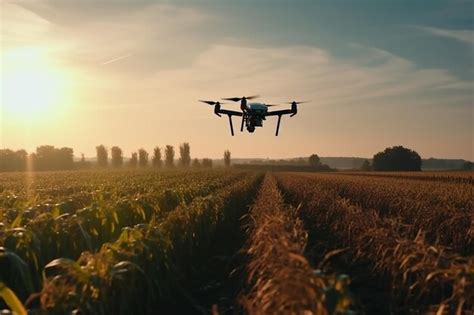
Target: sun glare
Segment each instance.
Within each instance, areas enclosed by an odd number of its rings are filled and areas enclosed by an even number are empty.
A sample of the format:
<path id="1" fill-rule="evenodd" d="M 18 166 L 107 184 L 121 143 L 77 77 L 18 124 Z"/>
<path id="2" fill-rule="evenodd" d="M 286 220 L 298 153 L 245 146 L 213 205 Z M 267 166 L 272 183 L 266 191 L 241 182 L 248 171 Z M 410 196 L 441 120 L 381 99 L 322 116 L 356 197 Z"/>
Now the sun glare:
<path id="1" fill-rule="evenodd" d="M 15 118 L 29 120 L 49 116 L 60 110 L 67 95 L 68 78 L 63 70 L 49 59 L 46 52 L 35 48 L 23 48 L 21 49 L 15 49 L 2 53 L 1 86 L 1 105 L 4 112 L 18 117 Z"/>

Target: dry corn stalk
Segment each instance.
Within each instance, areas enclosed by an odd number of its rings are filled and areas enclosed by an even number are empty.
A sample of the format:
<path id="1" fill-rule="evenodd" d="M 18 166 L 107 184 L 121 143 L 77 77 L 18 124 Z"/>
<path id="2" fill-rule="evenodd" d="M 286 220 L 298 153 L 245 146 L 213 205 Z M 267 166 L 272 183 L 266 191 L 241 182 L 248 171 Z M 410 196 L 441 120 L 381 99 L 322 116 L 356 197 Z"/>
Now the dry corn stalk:
<path id="1" fill-rule="evenodd" d="M 304 230 L 301 221 L 297 217 L 296 209 L 285 206 L 276 185 L 275 179 L 271 175 L 267 175 L 259 193 L 259 197 L 251 209 L 249 216 L 247 253 L 251 259 L 248 265 L 248 281 L 250 288 L 242 299 L 242 303 L 247 311 L 251 314 L 327 314 L 324 298 L 324 291 L 325 285 L 323 279 L 315 273 L 303 255 L 307 240 L 307 234 Z"/>

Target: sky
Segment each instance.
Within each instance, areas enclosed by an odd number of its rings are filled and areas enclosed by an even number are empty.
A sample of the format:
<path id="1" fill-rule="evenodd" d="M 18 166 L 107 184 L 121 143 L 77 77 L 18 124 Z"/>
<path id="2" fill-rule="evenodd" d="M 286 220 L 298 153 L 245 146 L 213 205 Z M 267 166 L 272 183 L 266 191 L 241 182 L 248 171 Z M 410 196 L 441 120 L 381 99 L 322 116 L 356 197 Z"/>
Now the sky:
<path id="1" fill-rule="evenodd" d="M 237 157 L 284 158 L 310 155 L 370 157 L 389 146 L 400 145 L 416 150 L 422 157 L 474 159 L 474 1 L 337 1 L 80 1 L 16 1 L 0 0 L 1 86 L 0 147 L 33 151 L 39 144 L 73 147 L 76 156 L 94 156 L 96 145 L 120 146 L 127 157 L 142 146 L 151 153 L 154 147 L 190 142 L 192 157 L 220 158 L 227 148 Z M 299 105 L 298 116 L 283 116 L 279 137 L 275 137 L 276 117 L 270 117 L 252 134 L 238 132 L 231 138 L 227 117 L 215 117 L 212 107 L 197 101 L 260 94 L 258 101 L 279 104 L 294 100 L 308 100 L 312 102 Z M 227 108 L 238 110 L 239 105 L 226 103 Z M 238 129 L 239 121 L 234 117 L 234 127 Z"/>

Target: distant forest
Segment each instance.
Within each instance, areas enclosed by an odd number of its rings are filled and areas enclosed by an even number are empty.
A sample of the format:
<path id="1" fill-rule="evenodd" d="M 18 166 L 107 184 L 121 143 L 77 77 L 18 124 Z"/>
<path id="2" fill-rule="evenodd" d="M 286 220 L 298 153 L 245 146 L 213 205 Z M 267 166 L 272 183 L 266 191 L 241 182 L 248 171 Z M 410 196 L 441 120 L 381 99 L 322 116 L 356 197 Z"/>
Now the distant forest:
<path id="1" fill-rule="evenodd" d="M 196 168 L 198 167 L 211 168 L 213 165 L 213 160 L 209 158 L 204 158 L 200 160 L 196 158 L 192 159 L 189 143 L 184 143 L 179 146 L 179 157 L 175 160 L 175 150 L 174 146 L 168 145 L 162 148 L 156 146 L 151 157 L 145 149 L 141 148 L 131 154 L 129 158 L 124 157 L 122 149 L 118 146 L 114 146 L 109 149 L 103 145 L 96 146 L 96 159 L 92 162 L 86 160 L 83 153 L 79 161 L 75 161 L 73 149 L 68 147 L 58 148 L 50 145 L 38 146 L 35 153 L 29 153 L 25 150 L 19 150 L 15 151 L 8 149 L 0 149 L 0 172 L 19 171 L 41 171 L 64 170 L 96 168 L 144 168 L 148 167 L 161 168 L 169 168 L 180 167 L 185 168 L 192 167 Z M 231 155 L 230 151 L 226 150 L 223 156 L 224 166 L 230 166 L 231 162 Z"/>
<path id="2" fill-rule="evenodd" d="M 118 145 L 108 148 L 103 145 L 96 146 L 96 157 L 86 159 L 82 153 L 80 158 L 75 157 L 73 149 L 68 147 L 59 148 L 49 145 L 38 146 L 33 154 L 23 150 L 0 149 L 0 172 L 35 170 L 35 171 L 52 170 L 64 170 L 98 168 L 143 168 L 150 167 L 157 168 L 196 167 L 231 166 L 231 156 L 230 151 L 226 150 L 222 159 L 216 159 L 204 158 L 200 160 L 191 156 L 191 149 L 188 143 L 184 143 L 179 146 L 179 157 L 174 158 L 176 154 L 174 146 L 168 145 L 161 147 L 156 146 L 150 155 L 143 147 L 125 157 L 122 150 Z M 313 169 L 322 170 L 336 169 L 347 170 L 363 170 L 367 171 L 372 169 L 373 158 L 347 157 L 319 157 L 313 155 L 309 157 L 303 157 L 287 159 L 262 159 L 252 158 L 244 159 L 240 158 L 232 159 L 232 164 L 244 169 L 254 169 L 264 165 L 264 169 L 275 170 L 295 167 L 303 169 L 311 165 L 311 157 L 318 157 L 317 163 L 313 162 Z M 472 162 L 461 159 L 440 159 L 430 158 L 421 160 L 421 170 L 473 170 Z"/>
<path id="3" fill-rule="evenodd" d="M 330 168 L 344 170 L 358 170 L 362 168 L 363 165 L 367 160 L 371 165 L 373 162 L 372 158 L 350 157 L 320 157 L 321 163 L 328 165 Z M 442 159 L 430 158 L 428 159 L 422 159 L 422 170 L 458 170 L 465 169 L 466 164 L 471 162 L 461 159 Z M 234 163 L 244 164 L 265 165 L 286 165 L 284 166 L 293 165 L 295 166 L 300 165 L 307 165 L 308 161 L 308 157 L 297 157 L 299 158 L 281 159 L 233 159 Z"/>

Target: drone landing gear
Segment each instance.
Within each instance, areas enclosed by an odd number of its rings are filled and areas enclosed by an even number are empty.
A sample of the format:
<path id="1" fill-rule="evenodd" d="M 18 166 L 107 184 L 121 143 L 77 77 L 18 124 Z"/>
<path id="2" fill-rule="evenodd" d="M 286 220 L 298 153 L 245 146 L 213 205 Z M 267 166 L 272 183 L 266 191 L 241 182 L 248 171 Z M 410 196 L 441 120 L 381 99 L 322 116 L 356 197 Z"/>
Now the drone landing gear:
<path id="1" fill-rule="evenodd" d="M 232 119 L 232 115 L 230 114 L 228 114 L 229 121 L 231 133 L 232 136 L 234 136 L 233 124 Z"/>
<path id="2" fill-rule="evenodd" d="M 281 121 L 282 115 L 280 115 L 282 114 L 278 115 L 278 119 L 276 132 L 275 136 L 278 136 L 279 132 L 280 123 Z"/>
<path id="3" fill-rule="evenodd" d="M 243 131 L 244 123 L 246 118 L 245 111 L 242 117 L 241 126 L 241 127 L 240 131 L 242 132 Z"/>

